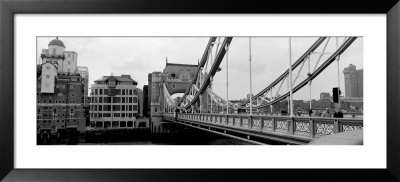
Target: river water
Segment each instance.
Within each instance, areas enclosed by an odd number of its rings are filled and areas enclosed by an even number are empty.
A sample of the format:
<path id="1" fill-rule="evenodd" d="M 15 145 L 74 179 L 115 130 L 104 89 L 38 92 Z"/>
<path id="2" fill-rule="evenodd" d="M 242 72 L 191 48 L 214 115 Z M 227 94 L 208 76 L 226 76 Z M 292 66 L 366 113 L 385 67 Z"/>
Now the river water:
<path id="1" fill-rule="evenodd" d="M 152 133 L 150 137 L 145 139 L 132 141 L 125 141 L 99 142 L 91 143 L 83 142 L 79 142 L 78 145 L 252 145 L 251 143 L 236 139 L 231 138 L 224 136 L 196 129 L 186 127 L 182 130 L 178 130 L 180 131 L 175 133 L 174 132 L 170 133 Z"/>
<path id="2" fill-rule="evenodd" d="M 209 132 L 175 123 L 163 123 L 161 127 L 150 129 L 151 128 L 119 129 L 115 130 L 111 129 L 99 130 L 89 130 L 82 134 L 77 135 L 71 134 L 60 134 L 60 136 L 40 135 L 37 136 L 37 144 L 40 145 L 252 145 L 252 143 Z"/>

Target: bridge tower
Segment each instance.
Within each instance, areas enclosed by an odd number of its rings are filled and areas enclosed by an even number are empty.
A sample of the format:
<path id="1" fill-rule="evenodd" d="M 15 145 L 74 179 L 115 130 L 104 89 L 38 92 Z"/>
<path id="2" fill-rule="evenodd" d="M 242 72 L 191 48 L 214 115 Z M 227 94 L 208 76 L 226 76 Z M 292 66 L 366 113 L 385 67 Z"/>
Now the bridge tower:
<path id="1" fill-rule="evenodd" d="M 149 92 L 151 110 L 150 119 L 152 126 L 159 126 L 161 123 L 161 118 L 163 113 L 166 112 L 164 105 L 164 94 L 163 84 L 165 84 L 167 91 L 172 95 L 178 93 L 184 93 L 191 86 L 191 82 L 197 71 L 198 65 L 185 64 L 169 63 L 166 59 L 166 65 L 163 72 L 153 72 L 148 74 L 149 87 L 148 94 Z"/>

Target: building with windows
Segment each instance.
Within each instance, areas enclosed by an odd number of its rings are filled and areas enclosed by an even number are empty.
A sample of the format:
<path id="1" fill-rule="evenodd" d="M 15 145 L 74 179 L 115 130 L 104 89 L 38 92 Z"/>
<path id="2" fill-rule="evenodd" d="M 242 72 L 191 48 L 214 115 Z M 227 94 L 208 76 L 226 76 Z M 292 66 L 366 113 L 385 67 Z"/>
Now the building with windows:
<path id="1" fill-rule="evenodd" d="M 91 124 L 97 128 L 136 128 L 136 118 L 138 115 L 138 95 L 137 82 L 132 79 L 130 75 L 126 75 L 116 76 L 110 75 L 112 76 L 103 76 L 102 78 L 95 80 L 95 84 L 91 85 L 90 102 L 90 120 Z"/>
<path id="2" fill-rule="evenodd" d="M 84 133 L 86 122 L 84 115 L 84 111 L 82 103 L 83 91 L 83 85 L 81 82 L 81 77 L 78 75 L 68 75 L 58 74 L 54 79 L 54 84 L 52 84 L 53 92 L 47 92 L 45 89 L 43 93 L 41 87 L 42 77 L 38 77 L 37 82 L 37 125 L 38 131 L 56 131 L 60 130 L 69 129 L 77 130 Z"/>
<path id="3" fill-rule="evenodd" d="M 143 96 L 143 90 L 139 88 L 137 88 L 137 91 L 138 95 L 137 93 L 138 99 L 138 113 L 140 117 L 143 117 L 143 101 L 144 103 Z"/>
<path id="4" fill-rule="evenodd" d="M 64 43 L 60 40 L 57 38 L 50 41 L 48 45 L 48 49 L 42 49 L 41 57 L 42 59 L 42 63 L 46 63 L 47 62 L 52 63 L 57 66 L 57 72 L 60 73 L 75 73 L 77 68 L 77 53 L 73 51 L 65 51 L 65 47 Z"/>
<path id="5" fill-rule="evenodd" d="M 195 75 L 199 65 L 168 63 L 166 59 L 166 65 L 162 72 L 153 72 L 148 74 L 148 92 L 150 112 L 150 117 L 151 125 L 154 126 L 160 125 L 161 121 L 161 117 L 164 111 L 164 95 L 164 89 L 163 84 L 171 96 L 177 93 L 184 93 L 191 84 L 191 82 Z"/>
<path id="6" fill-rule="evenodd" d="M 148 97 L 148 85 L 144 85 L 143 88 L 143 116 L 147 118 L 150 116 L 149 98 Z"/>
<path id="7" fill-rule="evenodd" d="M 348 97 L 355 97 L 362 98 L 363 96 L 363 69 L 361 69 L 357 70 L 355 65 L 351 64 L 343 70 L 345 82 L 345 96 Z"/>
<path id="8" fill-rule="evenodd" d="M 89 105 L 88 89 L 89 79 L 89 72 L 87 67 L 83 66 L 77 66 L 77 70 L 76 70 L 79 75 L 81 76 L 84 83 L 84 99 L 83 104 L 84 102 L 84 107 L 88 107 Z"/>
<path id="9" fill-rule="evenodd" d="M 41 55 L 42 61 L 37 61 L 37 128 L 38 132 L 50 132 L 54 133 L 69 130 L 76 130 L 82 132 L 85 130 L 85 121 L 83 105 L 84 93 L 84 86 L 82 77 L 76 72 L 77 59 L 77 55 L 75 52 L 65 51 L 65 46 L 63 42 L 57 38 L 49 42 L 48 49 L 43 49 Z"/>
<path id="10" fill-rule="evenodd" d="M 330 95 L 330 93 L 325 92 L 321 92 L 323 93 L 320 93 L 320 100 L 328 99 L 332 99 Z"/>
<path id="11" fill-rule="evenodd" d="M 86 120 L 86 126 L 90 125 L 89 107 L 89 102 L 90 102 L 88 93 L 89 87 L 88 88 L 89 80 L 89 72 L 87 67 L 83 66 L 77 66 L 76 72 L 82 77 L 83 87 L 84 88 L 83 99 L 84 116 Z"/>

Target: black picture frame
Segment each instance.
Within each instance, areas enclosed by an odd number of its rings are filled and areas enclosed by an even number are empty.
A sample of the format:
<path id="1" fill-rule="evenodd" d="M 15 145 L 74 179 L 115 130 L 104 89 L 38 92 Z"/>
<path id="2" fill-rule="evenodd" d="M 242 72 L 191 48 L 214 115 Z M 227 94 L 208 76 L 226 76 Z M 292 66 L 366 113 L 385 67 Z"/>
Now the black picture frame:
<path id="1" fill-rule="evenodd" d="M 217 181 L 230 179 L 244 181 L 266 180 L 271 181 L 360 181 L 364 180 L 371 181 L 400 181 L 400 155 L 399 146 L 400 142 L 399 109 L 400 97 L 398 97 L 399 92 L 400 62 L 399 31 L 400 3 L 396 0 L 379 1 L 365 0 L 339 0 L 331 1 L 309 0 L 300 1 L 286 0 L 229 1 L 195 0 L 191 1 L 175 0 L 164 1 L 158 0 L 135 0 L 131 1 L 123 0 L 85 0 L 81 1 L 73 0 L 24 0 L 12 1 L 0 0 L 0 7 L 0 123 L 0 178 L 9 181 L 114 181 Z M 379 13 L 387 15 L 387 168 L 383 169 L 104 169 L 100 170 L 84 169 L 14 169 L 14 162 L 14 42 L 14 14 L 61 13 L 75 14 L 98 13 L 102 14 L 107 13 L 196 13 L 204 14 L 209 13 L 238 13 L 242 14 L 255 13 L 344 13 Z M 386 99 L 377 96 L 376 99 Z M 384 117 L 378 122 L 384 122 Z"/>

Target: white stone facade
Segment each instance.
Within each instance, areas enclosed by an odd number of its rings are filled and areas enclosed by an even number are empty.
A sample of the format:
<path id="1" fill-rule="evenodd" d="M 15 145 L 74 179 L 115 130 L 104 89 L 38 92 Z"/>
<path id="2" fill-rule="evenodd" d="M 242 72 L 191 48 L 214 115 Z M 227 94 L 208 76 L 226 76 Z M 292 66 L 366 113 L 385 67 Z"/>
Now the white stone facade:
<path id="1" fill-rule="evenodd" d="M 137 128 L 136 118 L 138 115 L 138 94 L 137 83 L 133 81 L 121 81 L 117 80 L 122 77 L 116 77 L 116 80 L 108 78 L 101 80 L 96 80 L 95 84 L 91 85 L 90 104 L 90 120 L 92 125 L 95 125 L 96 128 Z M 111 84 L 110 81 L 115 81 L 115 85 Z M 123 79 L 129 80 L 127 76 Z"/>
<path id="2" fill-rule="evenodd" d="M 41 93 L 54 93 L 55 83 L 55 79 L 57 75 L 57 67 L 51 63 L 47 62 L 42 65 L 41 84 Z"/>

